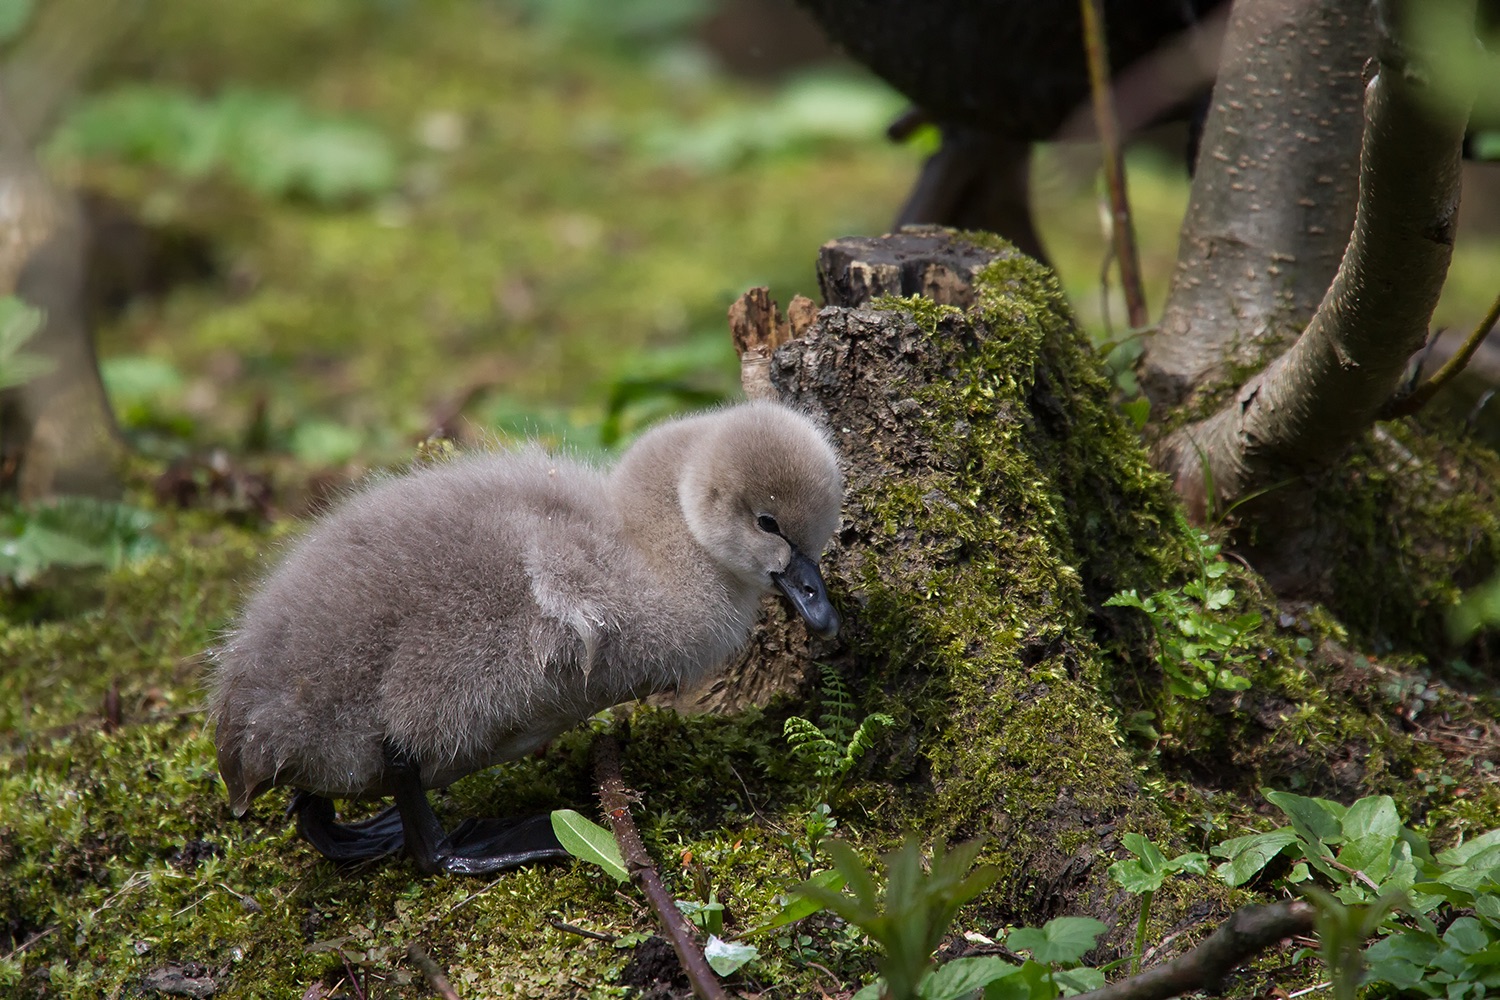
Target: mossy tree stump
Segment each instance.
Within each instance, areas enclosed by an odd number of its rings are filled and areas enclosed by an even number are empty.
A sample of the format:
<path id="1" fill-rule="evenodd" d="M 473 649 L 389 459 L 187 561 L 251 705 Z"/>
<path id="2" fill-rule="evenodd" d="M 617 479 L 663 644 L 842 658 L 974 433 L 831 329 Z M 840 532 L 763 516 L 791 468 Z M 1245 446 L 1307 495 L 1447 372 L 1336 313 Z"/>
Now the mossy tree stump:
<path id="1" fill-rule="evenodd" d="M 848 483 L 843 525 L 824 567 L 847 622 L 836 643 L 819 643 L 785 613 L 772 611 L 752 651 L 710 690 L 682 700 L 708 707 L 730 708 L 799 686 L 812 660 L 833 663 L 869 709 L 892 712 L 900 725 L 886 760 L 871 766 L 893 780 L 899 811 L 884 823 L 953 839 L 990 835 L 993 859 L 1005 869 L 997 901 L 1027 923 L 1066 912 L 1109 915 L 1106 869 L 1116 829 L 1159 833 L 1166 825 L 1137 787 L 1137 772 L 1110 701 L 1095 609 L 1104 596 L 1161 575 L 1150 554 L 1172 549 L 1174 503 L 1131 431 L 1109 403 L 1109 385 L 1089 344 L 1078 330 L 1049 271 L 1001 244 L 987 246 L 936 230 L 832 242 L 821 250 L 820 281 L 829 302 L 806 333 L 776 350 L 769 376 L 781 398 L 826 420 L 840 447 Z"/>

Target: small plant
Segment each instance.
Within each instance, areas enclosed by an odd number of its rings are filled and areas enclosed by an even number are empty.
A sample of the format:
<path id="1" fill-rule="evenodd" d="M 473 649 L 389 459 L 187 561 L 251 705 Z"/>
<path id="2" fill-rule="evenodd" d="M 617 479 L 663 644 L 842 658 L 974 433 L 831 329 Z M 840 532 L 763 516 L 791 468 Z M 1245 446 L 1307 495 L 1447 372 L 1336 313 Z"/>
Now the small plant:
<path id="1" fill-rule="evenodd" d="M 1125 833 L 1121 843 L 1136 857 L 1117 862 L 1109 868 L 1108 875 L 1126 891 L 1141 895 L 1132 959 L 1132 974 L 1139 972 L 1144 946 L 1146 930 L 1154 895 L 1169 875 L 1180 872 L 1203 875 L 1207 870 L 1208 856 L 1200 853 L 1187 853 L 1168 859 L 1158 846 L 1141 834 Z"/>
<path id="2" fill-rule="evenodd" d="M 1234 601 L 1237 592 L 1223 580 L 1229 568 L 1209 534 L 1194 528 L 1187 529 L 1199 570 L 1197 577 L 1179 588 L 1165 589 L 1142 598 L 1134 589 L 1123 591 L 1105 601 L 1106 606 L 1132 607 L 1147 613 L 1158 643 L 1157 661 L 1168 680 L 1168 692 L 1181 698 L 1200 699 L 1217 690 L 1235 691 L 1247 689 L 1251 682 L 1231 668 L 1252 658 L 1247 649 L 1261 625 L 1261 616 L 1254 612 L 1227 618 L 1220 613 Z"/>
<path id="3" fill-rule="evenodd" d="M 894 724 L 894 720 L 885 713 L 872 713 L 856 724 L 854 720 L 854 705 L 846 686 L 832 667 L 822 664 L 824 709 L 818 725 L 797 715 L 787 719 L 784 725 L 784 734 L 795 756 L 812 765 L 814 777 L 821 781 L 820 798 L 826 799 L 836 783 L 843 779 L 872 745 L 881 732 Z"/>
<path id="4" fill-rule="evenodd" d="M 887 880 L 882 894 L 874 874 L 851 845 L 834 839 L 826 845 L 835 867 L 845 881 L 846 891 L 836 891 L 810 880 L 796 891 L 855 925 L 883 950 L 878 964 L 884 984 L 884 994 L 896 1000 L 927 996 L 919 988 L 932 972 L 932 956 L 960 907 L 992 884 L 1000 873 L 992 866 L 973 867 L 983 841 L 970 841 L 946 851 L 939 842 L 926 866 L 917 840 L 913 835 L 897 851 L 887 857 Z"/>
<path id="5" fill-rule="evenodd" d="M 19 586 L 30 585 L 45 572 L 55 568 L 112 569 L 160 550 L 160 544 L 149 531 L 155 520 L 150 513 L 132 506 L 85 497 L 60 497 L 48 502 L 20 507 L 0 507 L 0 578 Z"/>
<path id="6" fill-rule="evenodd" d="M 838 827 L 828 800 L 839 782 L 846 777 L 883 730 L 893 725 L 893 718 L 883 713 L 872 713 L 856 724 L 854 720 L 854 705 L 846 686 L 832 667 L 822 664 L 824 709 L 818 725 L 797 715 L 786 719 L 784 733 L 794 756 L 810 765 L 819 784 L 814 802 L 804 816 L 804 841 L 791 844 L 809 870 L 816 861 L 820 843 Z"/>
<path id="7" fill-rule="evenodd" d="M 1390 796 L 1367 796 L 1346 807 L 1338 802 L 1266 789 L 1262 793 L 1287 816 L 1291 824 L 1271 831 L 1234 838 L 1216 846 L 1212 854 L 1227 859 L 1216 870 L 1231 886 L 1245 884 L 1281 856 L 1293 862 L 1283 881 L 1300 889 L 1331 914 L 1333 904 L 1359 909 L 1343 916 L 1323 916 L 1319 933 L 1326 924 L 1325 957 L 1337 984 L 1341 975 L 1347 978 L 1352 936 L 1362 942 L 1373 932 L 1381 937 L 1364 951 L 1365 983 L 1384 983 L 1397 990 L 1425 996 L 1475 1000 L 1500 987 L 1500 934 L 1500 829 L 1433 855 L 1424 837 L 1404 826 Z M 1310 883 L 1320 879 L 1332 893 Z"/>

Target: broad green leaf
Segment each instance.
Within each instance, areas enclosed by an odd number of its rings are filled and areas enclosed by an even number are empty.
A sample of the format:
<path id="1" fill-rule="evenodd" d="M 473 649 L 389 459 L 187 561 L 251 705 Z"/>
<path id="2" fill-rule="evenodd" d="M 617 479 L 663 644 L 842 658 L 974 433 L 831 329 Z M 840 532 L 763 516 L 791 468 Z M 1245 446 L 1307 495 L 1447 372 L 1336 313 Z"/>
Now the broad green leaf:
<path id="1" fill-rule="evenodd" d="M 1345 814 L 1341 825 L 1343 836 L 1349 840 L 1370 837 L 1380 837 L 1395 841 L 1399 836 L 1402 824 L 1393 799 L 1387 795 L 1365 797 L 1355 802 Z"/>
<path id="2" fill-rule="evenodd" d="M 1471 861 L 1494 847 L 1500 847 L 1500 828 L 1463 843 L 1456 847 L 1451 847 L 1438 855 L 1436 859 L 1446 865 L 1467 865 Z"/>
<path id="3" fill-rule="evenodd" d="M 986 986 L 983 1000 L 1053 1000 L 1058 994 L 1051 967 L 1028 959 L 1015 974 L 997 979 Z"/>
<path id="4" fill-rule="evenodd" d="M 984 987 L 997 980 L 1020 972 L 1020 967 L 997 956 L 984 956 L 954 959 L 940 966 L 920 984 L 919 995 L 925 1000 L 956 1000 Z"/>
<path id="5" fill-rule="evenodd" d="M 554 810 L 551 815 L 552 828 L 563 848 L 576 858 L 596 865 L 620 882 L 628 881 L 629 875 L 614 837 L 608 830 L 571 809 Z"/>
<path id="6" fill-rule="evenodd" d="M 1165 873 L 1160 871 L 1148 871 L 1139 859 L 1126 859 L 1113 863 L 1107 871 L 1108 876 L 1121 886 L 1125 891 L 1139 895 L 1159 889 L 1164 879 Z"/>
<path id="7" fill-rule="evenodd" d="M 704 956 L 714 972 L 721 976 L 726 976 L 732 974 L 748 962 L 758 957 L 759 949 L 752 945 L 727 942 L 711 934 L 704 948 Z"/>
<path id="8" fill-rule="evenodd" d="M 1468 864 L 1473 858 L 1490 849 L 1500 847 L 1500 829 L 1496 829 L 1437 854 L 1435 859 L 1445 865 L 1459 866 Z"/>
<path id="9" fill-rule="evenodd" d="M 1474 908 L 1478 914 L 1496 926 L 1500 928 L 1500 896 L 1492 894 L 1485 894 L 1476 898 L 1474 902 Z"/>
<path id="10" fill-rule="evenodd" d="M 1319 841 L 1329 844 L 1341 842 L 1343 835 L 1342 819 L 1347 809 L 1339 803 L 1324 799 L 1297 795 L 1272 789 L 1262 788 L 1262 794 L 1290 818 L 1293 826 L 1309 841 Z"/>
<path id="11" fill-rule="evenodd" d="M 1420 932 L 1410 931 L 1391 935 L 1375 942 L 1365 952 L 1367 967 L 1367 981 L 1385 982 L 1401 990 L 1413 989 L 1425 976 L 1430 962 L 1440 949 L 1442 944 L 1434 937 Z"/>
<path id="12" fill-rule="evenodd" d="M 1443 934 L 1442 940 L 1451 947 L 1466 955 L 1478 952 L 1491 942 L 1483 926 L 1476 918 L 1465 916 L 1454 921 Z"/>
<path id="13" fill-rule="evenodd" d="M 1383 882 L 1391 867 L 1392 855 L 1396 842 L 1395 837 L 1377 833 L 1352 839 L 1342 847 L 1337 856 L 1340 863 L 1348 867 L 1359 871 L 1378 884 Z M 1362 885 L 1354 876 L 1346 876 L 1353 882 Z"/>
<path id="14" fill-rule="evenodd" d="M 1139 833 L 1130 832 L 1123 835 L 1122 840 L 1123 846 L 1138 857 L 1144 870 L 1148 872 L 1162 871 L 1166 864 L 1166 859 L 1162 851 L 1151 841 Z"/>
<path id="15" fill-rule="evenodd" d="M 1106 982 L 1104 973 L 1096 969 L 1084 967 L 1074 969 L 1058 970 L 1053 977 L 1061 988 L 1064 996 L 1071 996 L 1103 988 Z"/>
<path id="16" fill-rule="evenodd" d="M 1060 917 L 1048 922 L 1043 928 L 1019 928 L 1006 937 L 1006 946 L 1014 950 L 1029 950 L 1034 960 L 1043 964 L 1076 962 L 1096 945 L 1098 938 L 1108 930 L 1107 925 L 1097 919 L 1084 917 Z"/>
<path id="17" fill-rule="evenodd" d="M 1218 874 L 1229 886 L 1238 886 L 1247 882 L 1257 874 L 1276 856 L 1290 845 L 1297 843 L 1299 839 L 1297 833 L 1290 828 L 1282 828 L 1277 830 L 1235 838 L 1216 846 L 1213 853 L 1230 859 L 1216 868 Z"/>

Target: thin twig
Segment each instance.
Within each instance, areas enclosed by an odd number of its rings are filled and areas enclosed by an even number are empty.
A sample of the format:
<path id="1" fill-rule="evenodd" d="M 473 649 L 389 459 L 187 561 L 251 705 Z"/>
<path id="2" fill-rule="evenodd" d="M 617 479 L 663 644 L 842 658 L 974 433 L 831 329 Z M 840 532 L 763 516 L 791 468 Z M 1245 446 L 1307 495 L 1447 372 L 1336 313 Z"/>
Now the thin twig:
<path id="1" fill-rule="evenodd" d="M 1376 883 L 1364 872 L 1346 865 L 1332 858 L 1323 859 L 1331 866 L 1359 880 L 1378 894 L 1382 888 Z"/>
<path id="2" fill-rule="evenodd" d="M 1330 981 L 1315 984 L 1298 991 L 1288 994 L 1288 1000 L 1296 1000 L 1301 997 L 1320 990 L 1328 988 L 1333 984 Z"/>
<path id="3" fill-rule="evenodd" d="M 340 955 L 356 1000 L 369 1000 L 366 990 L 362 987 L 355 970 L 347 956 L 340 951 Z"/>
<path id="4" fill-rule="evenodd" d="M 1111 90 L 1106 37 L 1100 0 L 1079 0 L 1083 23 L 1084 42 L 1088 65 L 1096 129 L 1100 140 L 1111 209 L 1111 235 L 1115 256 L 1119 263 L 1122 289 L 1125 295 L 1129 323 L 1132 329 L 1143 329 L 1149 321 L 1126 185 L 1121 138 Z"/>
<path id="5" fill-rule="evenodd" d="M 626 789 L 620 772 L 618 739 L 605 733 L 595 739 L 593 754 L 595 774 L 600 802 L 609 821 L 629 873 L 648 901 L 669 941 L 672 945 L 695 993 L 702 1000 L 728 1000 L 728 995 L 719 984 L 693 934 L 691 927 L 661 882 L 654 863 L 645 850 L 630 813 L 631 794 Z"/>
<path id="6" fill-rule="evenodd" d="M 1215 992 L 1226 974 L 1237 965 L 1287 937 L 1312 932 L 1317 911 L 1310 903 L 1296 901 L 1240 909 L 1203 942 L 1179 957 L 1118 982 L 1079 996 L 1075 1000 L 1160 1000 L 1202 990 Z"/>
<path id="7" fill-rule="evenodd" d="M 549 918 L 548 924 L 556 929 L 594 940 L 612 944 L 618 940 L 618 936 L 594 931 L 561 921 Z"/>
<path id="8" fill-rule="evenodd" d="M 1497 296 L 1486 314 L 1460 347 L 1432 377 L 1405 396 L 1392 401 L 1381 413 L 1382 418 L 1393 418 L 1414 414 L 1427 404 L 1435 394 L 1462 371 L 1483 342 L 1500 321 L 1500 295 Z"/>
<path id="9" fill-rule="evenodd" d="M 33 935 L 0 958 L 0 961 L 7 961 L 24 952 L 33 945 L 49 936 L 57 930 L 59 925 L 53 925 Z"/>
<path id="10" fill-rule="evenodd" d="M 431 988 L 446 1000 L 462 1000 L 441 968 L 417 943 L 411 943 L 407 950 L 407 957 L 423 974 Z"/>

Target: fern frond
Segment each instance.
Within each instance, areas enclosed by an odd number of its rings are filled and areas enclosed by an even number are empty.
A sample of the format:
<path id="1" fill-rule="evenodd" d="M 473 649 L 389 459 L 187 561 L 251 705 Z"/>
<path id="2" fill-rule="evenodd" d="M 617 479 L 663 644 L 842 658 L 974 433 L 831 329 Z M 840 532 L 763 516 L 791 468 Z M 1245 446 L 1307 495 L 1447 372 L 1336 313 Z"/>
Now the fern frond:
<path id="1" fill-rule="evenodd" d="M 823 732 L 831 739 L 839 743 L 846 743 L 854 731 L 854 704 L 846 685 L 835 668 L 828 664 L 820 664 L 823 681 L 822 689 L 824 709 L 821 719 Z"/>
<path id="2" fill-rule="evenodd" d="M 784 735 L 794 755 L 813 765 L 815 774 L 820 778 L 828 778 L 827 769 L 836 766 L 841 756 L 840 748 L 821 730 L 809 720 L 795 716 L 787 719 L 784 725 Z"/>
<path id="3" fill-rule="evenodd" d="M 862 721 L 850 740 L 839 762 L 839 774 L 847 774 L 874 743 L 884 730 L 894 725 L 894 719 L 885 713 L 873 713 Z"/>

